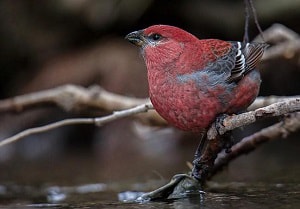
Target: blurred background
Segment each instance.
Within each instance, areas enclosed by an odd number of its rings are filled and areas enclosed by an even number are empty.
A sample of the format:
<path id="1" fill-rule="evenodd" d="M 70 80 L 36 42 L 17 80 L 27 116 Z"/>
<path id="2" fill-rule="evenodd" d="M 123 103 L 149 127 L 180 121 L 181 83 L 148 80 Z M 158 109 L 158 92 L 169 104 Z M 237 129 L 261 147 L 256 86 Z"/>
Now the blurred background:
<path id="1" fill-rule="evenodd" d="M 77 84 L 86 87 L 97 84 L 109 91 L 124 95 L 144 98 L 148 96 L 145 66 L 137 48 L 125 41 L 124 36 L 130 32 L 155 24 L 166 24 L 178 26 L 194 34 L 200 38 L 215 38 L 227 40 L 242 40 L 244 24 L 244 6 L 241 0 L 164 1 L 152 0 L 56 0 L 47 1 L 31 0 L 22 1 L 13 0 L 0 0 L 0 98 L 3 99 L 40 90 L 52 88 L 65 84 Z M 200 136 L 184 133 L 170 127 L 164 128 L 145 126 L 131 119 L 121 119 L 99 128 L 91 125 L 70 126 L 31 136 L 10 145 L 0 148 L 0 182 L 17 182 L 31 184 L 49 183 L 64 184 L 98 182 L 146 181 L 150 179 L 168 179 L 175 174 L 189 171 L 186 162 L 192 160 Z M 213 180 L 217 181 L 242 181 L 299 182 L 300 178 L 299 156 L 300 148 L 299 134 L 295 134 L 288 138 L 277 140 L 263 145 L 253 152 L 236 160 Z M 280 58 L 262 63 L 261 68 L 263 82 L 260 95 L 300 95 L 300 57 L 291 60 Z M 67 113 L 55 106 L 44 106 L 16 113 L 0 113 L 0 139 L 4 139 L 25 129 L 72 117 L 97 117 L 100 113 L 86 112 Z M 266 0 L 254 2 L 262 29 L 266 29 L 275 23 L 280 23 L 300 34 L 300 0 Z M 277 121 L 273 119 L 265 121 L 237 131 L 235 137 L 240 138 Z M 259 33 L 252 23 L 249 30 L 252 39 Z"/>

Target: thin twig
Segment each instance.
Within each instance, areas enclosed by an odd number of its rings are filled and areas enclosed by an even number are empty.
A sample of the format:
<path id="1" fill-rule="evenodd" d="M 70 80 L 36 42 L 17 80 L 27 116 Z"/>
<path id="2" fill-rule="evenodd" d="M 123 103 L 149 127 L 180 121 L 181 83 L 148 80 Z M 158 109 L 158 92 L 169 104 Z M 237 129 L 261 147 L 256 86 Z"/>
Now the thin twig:
<path id="1" fill-rule="evenodd" d="M 114 112 L 113 114 L 107 116 L 95 118 L 87 118 L 67 119 L 50 124 L 44 126 L 28 129 L 21 132 L 11 137 L 7 138 L 0 142 L 0 147 L 13 142 L 30 135 L 39 133 L 51 130 L 60 127 L 68 125 L 83 124 L 94 124 L 99 126 L 117 119 L 134 115 L 138 113 L 146 112 L 151 109 L 154 109 L 151 103 L 146 104 L 140 105 L 133 108 L 128 109 Z M 276 103 L 256 110 L 245 113 L 239 114 L 240 115 L 229 116 L 224 119 L 223 123 L 224 127 L 219 130 L 221 133 L 225 133 L 227 131 L 232 130 L 243 125 L 247 125 L 255 122 L 257 118 L 261 118 L 266 117 L 283 115 L 290 112 L 300 111 L 300 97 L 295 99 L 289 99 L 285 101 Z M 211 138 L 216 137 L 212 134 L 217 134 L 215 130 L 211 128 L 208 133 L 208 137 Z"/>
<path id="2" fill-rule="evenodd" d="M 44 90 L 14 97 L 8 99 L 0 100 L 0 112 L 19 111 L 23 111 L 31 108 L 48 104 L 56 105 L 67 111 L 85 110 L 93 108 L 110 112 L 122 109 L 126 109 L 150 102 L 149 98 L 138 98 L 125 96 L 106 91 L 106 90 L 98 86 L 94 86 L 87 88 L 75 85 L 66 85 L 47 90 Z M 254 102 L 247 110 L 251 110 L 290 98 L 295 98 L 296 96 L 291 97 L 277 96 L 271 96 L 267 97 L 259 97 Z M 142 115 L 144 116 L 139 118 L 148 124 L 162 125 L 166 125 L 166 123 L 155 111 Z"/>
<path id="3" fill-rule="evenodd" d="M 249 43 L 249 23 L 250 15 L 249 8 L 250 10 L 249 0 L 244 0 L 245 8 L 245 19 L 244 32 L 243 43 L 245 44 Z"/>
<path id="4" fill-rule="evenodd" d="M 252 13 L 253 18 L 256 26 L 258 30 L 263 41 L 264 42 L 265 42 L 263 32 L 259 23 L 256 10 L 252 0 L 248 0 L 248 5 L 249 3 L 250 10 Z"/>
<path id="5" fill-rule="evenodd" d="M 70 125 L 85 124 L 94 124 L 98 126 L 100 126 L 112 121 L 118 119 L 130 116 L 139 113 L 146 112 L 151 109 L 153 109 L 153 108 L 152 104 L 143 104 L 129 109 L 113 112 L 113 114 L 107 116 L 95 118 L 82 118 L 66 119 L 56 122 L 42 126 L 33 128 L 27 129 L 11 137 L 7 138 L 0 142 L 0 147 L 17 141 L 21 139 L 30 135 L 36 134 L 52 130 L 61 127 Z"/>

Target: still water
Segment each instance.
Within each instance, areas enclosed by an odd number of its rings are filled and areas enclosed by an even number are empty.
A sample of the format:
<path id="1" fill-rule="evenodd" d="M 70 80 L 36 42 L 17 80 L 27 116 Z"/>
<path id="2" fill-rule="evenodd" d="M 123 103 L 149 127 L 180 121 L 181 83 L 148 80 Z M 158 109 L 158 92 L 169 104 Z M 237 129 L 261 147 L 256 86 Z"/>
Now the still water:
<path id="1" fill-rule="evenodd" d="M 126 209 L 143 208 L 147 209 L 154 208 L 170 209 L 174 208 L 233 209 L 237 208 L 252 209 L 270 208 L 275 209 L 300 209 L 300 192 L 299 139 L 289 141 L 283 146 L 282 140 L 261 148 L 250 154 L 241 157 L 230 164 L 226 169 L 211 180 L 204 189 L 205 195 L 190 194 L 180 199 L 170 199 L 165 201 L 147 202 L 142 203 L 130 200 L 143 194 L 139 192 L 147 192 L 155 189 L 167 183 L 174 174 L 188 171 L 185 160 L 191 158 L 192 148 L 189 147 L 187 154 L 180 153 L 184 149 L 177 149 L 174 155 L 164 155 L 164 153 L 147 158 L 139 153 L 136 157 L 131 153 L 111 152 L 113 155 L 90 156 L 76 154 L 69 157 L 61 157 L 52 153 L 44 159 L 40 158 L 33 160 L 19 157 L 12 161 L 0 163 L 0 208 L 26 208 L 30 209 L 45 208 L 85 209 L 100 208 L 122 208 Z M 171 160 L 165 160 L 171 156 Z"/>
<path id="2" fill-rule="evenodd" d="M 142 188 L 147 189 L 149 183 L 119 185 L 116 183 L 109 184 L 99 183 L 74 186 L 29 186 L 10 184 L 6 184 L 0 185 L 0 208 L 80 208 L 84 209 L 95 208 L 123 208 L 127 209 L 140 208 L 150 209 L 151 208 L 160 208 L 169 209 L 174 208 L 178 209 L 185 208 L 229 209 L 236 208 L 250 208 L 254 209 L 267 208 L 300 208 L 300 184 L 266 184 L 262 183 L 250 184 L 232 182 L 228 184 L 224 184 L 210 182 L 204 195 L 195 194 L 181 199 L 172 199 L 164 201 L 148 202 L 141 203 L 133 201 L 126 201 L 126 199 L 121 199 L 125 192 L 128 195 L 140 195 L 140 192 L 128 191 L 120 191 L 124 188 Z M 164 182 L 151 182 L 154 184 L 160 184 Z"/>

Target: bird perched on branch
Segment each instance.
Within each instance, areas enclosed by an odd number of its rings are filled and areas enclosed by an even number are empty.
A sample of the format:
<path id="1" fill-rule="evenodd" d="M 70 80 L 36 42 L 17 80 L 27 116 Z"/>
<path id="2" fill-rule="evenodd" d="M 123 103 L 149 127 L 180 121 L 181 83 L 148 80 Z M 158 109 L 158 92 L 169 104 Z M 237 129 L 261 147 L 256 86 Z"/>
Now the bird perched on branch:
<path id="1" fill-rule="evenodd" d="M 263 54 L 266 44 L 262 43 L 246 43 L 235 41 L 226 41 L 214 39 L 199 39 L 193 35 L 177 27 L 165 25 L 154 25 L 145 29 L 129 33 L 126 37 L 130 42 L 140 47 L 142 55 L 145 61 L 148 73 L 149 90 L 150 98 L 156 111 L 168 122 L 172 125 L 180 129 L 187 131 L 200 132 L 206 129 L 216 118 L 219 114 L 233 114 L 245 109 L 254 101 L 258 94 L 261 81 L 259 72 L 255 69 Z"/>

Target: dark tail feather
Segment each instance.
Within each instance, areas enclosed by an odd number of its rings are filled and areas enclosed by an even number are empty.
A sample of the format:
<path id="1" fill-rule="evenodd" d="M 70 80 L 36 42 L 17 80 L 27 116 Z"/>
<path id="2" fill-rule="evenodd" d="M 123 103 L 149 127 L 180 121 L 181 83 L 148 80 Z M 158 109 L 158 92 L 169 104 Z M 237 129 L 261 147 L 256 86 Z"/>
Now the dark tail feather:
<path id="1" fill-rule="evenodd" d="M 246 68 L 245 73 L 246 73 L 251 70 L 255 68 L 256 67 L 258 63 L 261 59 L 266 48 L 267 48 L 268 44 L 262 43 L 249 43 L 245 45 L 244 53 L 246 61 Z"/>

